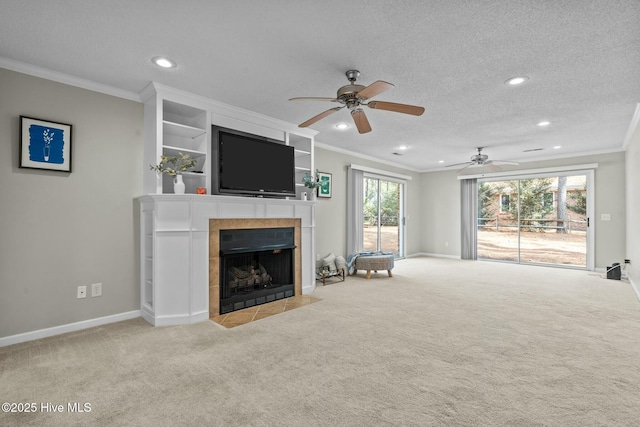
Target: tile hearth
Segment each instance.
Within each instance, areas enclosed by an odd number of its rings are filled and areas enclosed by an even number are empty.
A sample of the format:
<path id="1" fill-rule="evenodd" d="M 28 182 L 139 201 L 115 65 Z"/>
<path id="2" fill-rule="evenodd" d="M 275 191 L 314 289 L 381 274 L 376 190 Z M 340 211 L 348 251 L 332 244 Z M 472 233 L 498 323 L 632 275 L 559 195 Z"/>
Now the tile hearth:
<path id="1" fill-rule="evenodd" d="M 301 307 L 320 301 L 322 299 L 308 295 L 298 295 L 292 297 L 236 311 L 221 315 L 215 315 L 210 317 L 211 320 L 227 328 L 231 328 L 242 325 Z"/>

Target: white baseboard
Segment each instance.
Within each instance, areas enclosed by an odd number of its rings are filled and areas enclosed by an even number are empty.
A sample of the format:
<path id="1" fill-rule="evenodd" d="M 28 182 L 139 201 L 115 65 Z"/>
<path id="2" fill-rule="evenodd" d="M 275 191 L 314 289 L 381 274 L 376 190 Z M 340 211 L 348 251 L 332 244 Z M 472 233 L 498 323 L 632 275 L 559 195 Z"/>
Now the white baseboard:
<path id="1" fill-rule="evenodd" d="M 90 328 L 107 324 L 136 318 L 141 316 L 140 310 L 133 311 L 77 322 L 58 326 L 0 338 L 0 347 L 2 347 L 25 342 L 48 337 Z"/>
<path id="2" fill-rule="evenodd" d="M 209 320 L 210 316 L 208 310 L 206 311 L 197 312 L 191 315 L 185 314 L 165 316 L 157 316 L 155 317 L 145 316 L 146 313 L 143 313 L 143 318 L 153 325 L 156 326 L 171 326 L 191 324 L 198 323 L 204 321 Z"/>
<path id="3" fill-rule="evenodd" d="M 632 288 L 635 294 L 639 301 L 640 301 L 640 290 L 636 284 L 634 282 L 630 276 L 627 276 L 627 277 Z"/>
<path id="4" fill-rule="evenodd" d="M 420 253 L 411 254 L 406 256 L 406 258 L 421 257 L 430 257 L 441 258 L 456 259 L 460 260 L 461 258 L 460 256 L 456 255 L 441 254 L 431 253 L 424 253 L 420 252 Z"/>
<path id="5" fill-rule="evenodd" d="M 628 280 L 628 281 L 638 300 L 640 301 L 640 290 L 631 277 L 627 274 L 626 277 L 623 277 L 624 280 Z M 595 272 L 601 273 L 603 278 L 606 278 L 607 270 L 606 268 L 597 268 L 596 267 Z"/>

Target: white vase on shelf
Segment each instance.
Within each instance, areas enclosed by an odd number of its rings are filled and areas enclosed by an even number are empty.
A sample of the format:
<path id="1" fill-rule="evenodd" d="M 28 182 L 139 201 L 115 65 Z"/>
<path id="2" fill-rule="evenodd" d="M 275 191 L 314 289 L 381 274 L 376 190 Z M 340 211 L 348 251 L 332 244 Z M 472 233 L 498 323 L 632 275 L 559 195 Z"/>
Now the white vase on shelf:
<path id="1" fill-rule="evenodd" d="M 185 192 L 185 185 L 183 181 L 183 178 L 181 174 L 179 174 L 175 176 L 174 181 L 174 194 L 184 194 Z"/>
<path id="2" fill-rule="evenodd" d="M 310 201 L 314 201 L 316 197 L 316 192 L 318 191 L 314 188 L 308 191 L 308 200 Z"/>

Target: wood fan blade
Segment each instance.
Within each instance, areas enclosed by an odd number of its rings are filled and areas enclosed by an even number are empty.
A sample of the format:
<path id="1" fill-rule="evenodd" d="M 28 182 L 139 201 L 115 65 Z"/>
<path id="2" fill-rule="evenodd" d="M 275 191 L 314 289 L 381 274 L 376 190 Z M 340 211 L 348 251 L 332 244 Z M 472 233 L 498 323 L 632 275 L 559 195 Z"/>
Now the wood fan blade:
<path id="1" fill-rule="evenodd" d="M 486 162 L 485 165 L 487 165 L 492 171 L 497 172 L 502 170 L 502 168 L 501 168 L 493 163 L 494 162 Z"/>
<path id="2" fill-rule="evenodd" d="M 297 97 L 293 98 L 290 98 L 289 101 L 323 101 L 338 102 L 338 99 L 334 98 L 316 97 Z"/>
<path id="3" fill-rule="evenodd" d="M 418 116 L 422 115 L 424 112 L 426 108 L 422 107 L 396 103 L 379 101 L 372 101 L 367 104 L 370 108 L 396 112 Z"/>
<path id="4" fill-rule="evenodd" d="M 467 168 L 473 165 L 473 163 L 470 163 L 468 164 L 462 168 L 461 168 L 455 171 L 457 172 L 461 172 Z"/>
<path id="5" fill-rule="evenodd" d="M 323 112 L 300 124 L 301 125 L 298 126 L 302 128 L 307 127 L 324 118 L 340 110 L 345 107 L 337 107 L 330 109 Z"/>
<path id="6" fill-rule="evenodd" d="M 462 162 L 464 163 L 453 164 L 445 166 L 446 167 L 452 167 L 464 165 L 471 166 L 469 165 L 475 164 L 472 162 Z"/>
<path id="7" fill-rule="evenodd" d="M 358 130 L 361 134 L 370 132 L 372 130 L 370 126 L 369 122 L 363 110 L 361 109 L 351 110 L 351 114 Z"/>
<path id="8" fill-rule="evenodd" d="M 357 93 L 357 97 L 363 99 L 369 99 L 394 87 L 394 85 L 390 83 L 379 80 L 375 82 L 363 89 Z"/>
<path id="9" fill-rule="evenodd" d="M 493 160 L 491 161 L 493 164 L 510 165 L 519 165 L 519 163 L 514 161 L 502 160 Z"/>

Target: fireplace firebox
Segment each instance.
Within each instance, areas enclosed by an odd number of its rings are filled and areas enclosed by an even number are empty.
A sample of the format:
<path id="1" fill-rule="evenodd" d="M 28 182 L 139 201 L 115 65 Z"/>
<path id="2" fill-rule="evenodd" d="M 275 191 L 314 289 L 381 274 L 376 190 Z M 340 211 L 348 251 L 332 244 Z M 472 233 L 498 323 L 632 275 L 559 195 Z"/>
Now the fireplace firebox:
<path id="1" fill-rule="evenodd" d="M 294 279 L 295 265 L 295 235 L 293 227 L 279 228 L 229 229 L 219 231 L 220 263 L 219 281 L 220 291 L 220 314 L 223 314 L 257 305 L 263 304 L 295 295 Z"/>

